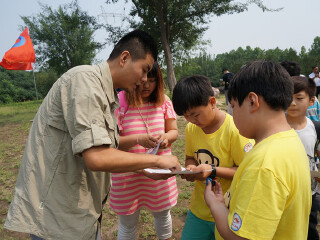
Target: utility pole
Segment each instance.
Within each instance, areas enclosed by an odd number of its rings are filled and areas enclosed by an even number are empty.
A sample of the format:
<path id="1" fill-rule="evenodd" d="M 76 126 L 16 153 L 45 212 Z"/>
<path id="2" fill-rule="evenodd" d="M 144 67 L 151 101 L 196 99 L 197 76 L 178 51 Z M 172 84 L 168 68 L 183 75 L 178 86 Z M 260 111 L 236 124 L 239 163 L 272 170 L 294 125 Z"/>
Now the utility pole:
<path id="1" fill-rule="evenodd" d="M 125 7 L 123 11 L 123 13 L 109 13 L 105 12 L 104 8 L 101 6 L 100 5 L 101 11 L 101 13 L 97 15 L 98 19 L 98 22 L 100 17 L 103 17 L 106 23 L 107 24 L 114 25 L 116 22 L 116 18 L 121 18 L 121 22 L 120 27 L 124 26 L 123 25 L 123 24 L 125 17 Z M 109 17 L 113 17 L 114 21 L 113 24 L 110 24 L 108 20 L 108 18 L 111 18 Z"/>

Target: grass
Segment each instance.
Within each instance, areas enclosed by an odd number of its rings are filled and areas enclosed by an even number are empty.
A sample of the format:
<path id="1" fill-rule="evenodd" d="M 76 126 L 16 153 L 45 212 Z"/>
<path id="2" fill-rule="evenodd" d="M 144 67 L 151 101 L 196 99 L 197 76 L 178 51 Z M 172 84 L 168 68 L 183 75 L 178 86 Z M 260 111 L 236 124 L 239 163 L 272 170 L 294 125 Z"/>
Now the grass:
<path id="1" fill-rule="evenodd" d="M 29 239 L 29 235 L 24 233 L 12 232 L 5 230 L 3 226 L 10 203 L 14 193 L 14 188 L 18 172 L 29 130 L 35 114 L 38 108 L 39 104 L 35 102 L 20 103 L 5 105 L 0 105 L 0 137 L 1 141 L 0 148 L 0 237 L 1 240 L 20 240 Z M 173 233 L 172 240 L 180 239 L 182 230 L 188 209 L 190 199 L 194 185 L 194 183 L 183 180 L 177 175 L 177 183 L 179 191 L 179 195 L 177 205 L 171 209 L 171 213 L 173 222 Z M 118 216 L 110 209 L 108 201 L 103 211 L 102 232 L 104 240 L 115 240 L 117 235 L 118 223 Z M 153 216 L 149 211 L 142 210 L 140 215 L 139 224 L 137 231 L 137 239 L 144 239 L 148 240 L 157 239 L 153 224 Z M 185 157 L 184 146 L 184 129 L 187 122 L 181 117 L 177 117 L 179 132 L 179 136 L 176 142 L 172 146 L 172 153 L 177 156 L 183 166 Z M 224 98 L 224 94 L 217 98 L 218 107 L 225 110 Z"/>
<path id="2" fill-rule="evenodd" d="M 7 231 L 3 227 L 9 205 L 14 193 L 14 188 L 25 145 L 32 122 L 31 122 L 40 104 L 34 101 L 18 103 L 4 105 L 0 105 L 0 138 L 6 141 L 1 141 L 0 148 L 0 169 L 1 173 L 0 178 L 0 239 L 29 239 L 28 234 Z M 177 176 L 177 181 L 179 192 L 178 204 L 172 209 L 173 229 L 173 235 L 172 239 L 180 239 L 181 233 L 188 209 L 190 199 L 193 188 L 193 184 L 186 181 Z M 108 201 L 103 211 L 102 231 L 103 235 L 103 239 L 116 239 L 118 224 L 118 216 L 110 209 Z M 139 224 L 137 231 L 137 239 L 157 239 L 153 224 L 153 216 L 149 211 L 142 210 L 140 215 Z M 180 134 L 177 140 L 172 146 L 172 153 L 177 156 L 183 166 L 185 154 L 184 149 L 184 130 L 186 123 L 183 117 L 178 117 L 177 121 Z M 223 96 L 219 98 L 223 99 Z"/>
<path id="3" fill-rule="evenodd" d="M 0 105 L 0 126 L 3 126 L 9 124 L 20 123 L 29 121 L 34 118 L 35 113 L 36 113 L 39 106 L 40 106 L 41 102 L 32 101 L 28 101 L 28 102 L 15 103 L 3 105 Z"/>

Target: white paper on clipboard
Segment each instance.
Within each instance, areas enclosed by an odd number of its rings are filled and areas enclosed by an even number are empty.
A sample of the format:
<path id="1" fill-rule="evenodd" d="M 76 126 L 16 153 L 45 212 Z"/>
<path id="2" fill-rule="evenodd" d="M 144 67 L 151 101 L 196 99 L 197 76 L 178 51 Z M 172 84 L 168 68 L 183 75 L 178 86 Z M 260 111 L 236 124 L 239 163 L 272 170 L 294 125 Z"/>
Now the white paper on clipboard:
<path id="1" fill-rule="evenodd" d="M 172 171 L 168 169 L 153 169 L 149 168 L 145 169 L 144 170 L 150 173 L 163 174 L 170 174 L 174 175 L 187 174 L 194 174 L 203 172 L 207 171 L 211 171 L 213 170 L 196 171 L 187 171 L 183 166 L 181 170 L 182 171 Z"/>

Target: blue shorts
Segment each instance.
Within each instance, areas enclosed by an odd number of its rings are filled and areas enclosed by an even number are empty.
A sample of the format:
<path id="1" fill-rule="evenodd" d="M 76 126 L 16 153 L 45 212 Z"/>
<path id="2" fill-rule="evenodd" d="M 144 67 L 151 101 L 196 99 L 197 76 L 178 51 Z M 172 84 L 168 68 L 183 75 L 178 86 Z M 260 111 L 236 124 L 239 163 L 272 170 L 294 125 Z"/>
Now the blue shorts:
<path id="1" fill-rule="evenodd" d="M 214 222 L 206 221 L 201 219 L 196 216 L 189 210 L 187 216 L 186 221 L 183 228 L 181 238 L 181 240 L 215 240 L 215 224 Z"/>

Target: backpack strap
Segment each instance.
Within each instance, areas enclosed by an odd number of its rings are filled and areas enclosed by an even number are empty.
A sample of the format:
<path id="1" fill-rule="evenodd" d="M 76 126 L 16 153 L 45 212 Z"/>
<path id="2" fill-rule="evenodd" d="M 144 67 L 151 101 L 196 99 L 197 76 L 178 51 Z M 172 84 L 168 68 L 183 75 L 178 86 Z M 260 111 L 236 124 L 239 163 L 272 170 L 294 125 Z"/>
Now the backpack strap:
<path id="1" fill-rule="evenodd" d="M 314 124 L 317 136 L 317 143 L 319 141 L 320 135 L 320 121 L 311 120 L 313 123 Z"/>

